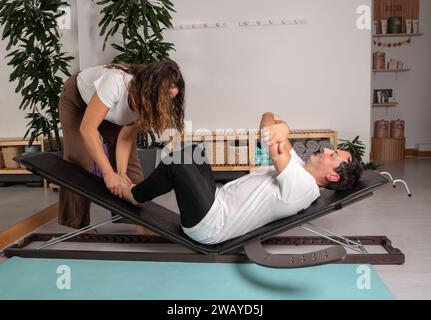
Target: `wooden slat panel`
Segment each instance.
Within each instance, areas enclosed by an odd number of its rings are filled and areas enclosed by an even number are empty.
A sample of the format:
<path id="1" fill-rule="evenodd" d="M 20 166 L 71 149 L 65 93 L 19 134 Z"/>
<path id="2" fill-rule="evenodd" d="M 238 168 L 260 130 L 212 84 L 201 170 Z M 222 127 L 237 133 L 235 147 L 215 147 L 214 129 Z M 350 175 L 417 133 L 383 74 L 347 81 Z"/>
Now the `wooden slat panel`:
<path id="1" fill-rule="evenodd" d="M 24 174 L 26 175 L 33 174 L 27 170 L 23 169 L 16 168 L 18 169 L 1 168 L 0 171 L 0 175 L 7 175 Z"/>
<path id="2" fill-rule="evenodd" d="M 28 140 L 5 140 L 1 141 L 0 139 L 0 147 L 13 146 L 27 146 L 28 144 Z M 33 145 L 42 145 L 42 142 L 34 140 Z"/>
<path id="3" fill-rule="evenodd" d="M 212 171 L 216 172 L 223 171 L 221 172 L 228 171 L 250 171 L 250 166 L 246 165 L 240 166 L 242 165 L 215 165 L 211 167 Z"/>
<path id="4" fill-rule="evenodd" d="M 373 159 L 377 161 L 389 161 L 400 160 L 404 159 L 405 149 L 405 139 L 394 139 L 372 138 L 372 149 Z"/>

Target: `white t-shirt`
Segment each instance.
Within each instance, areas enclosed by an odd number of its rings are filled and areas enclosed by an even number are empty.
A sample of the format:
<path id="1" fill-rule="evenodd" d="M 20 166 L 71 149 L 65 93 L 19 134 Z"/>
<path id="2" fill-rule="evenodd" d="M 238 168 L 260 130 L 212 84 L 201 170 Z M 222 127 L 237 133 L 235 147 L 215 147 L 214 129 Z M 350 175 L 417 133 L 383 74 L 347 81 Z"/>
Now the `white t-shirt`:
<path id="1" fill-rule="evenodd" d="M 267 224 L 273 221 L 293 215 L 304 209 L 308 208 L 321 194 L 315 178 L 303 168 L 304 163 L 292 148 L 291 153 L 292 157 L 285 169 L 278 176 L 274 166 L 267 170 L 246 175 L 225 185 L 216 191 L 215 200 L 211 208 L 204 218 L 195 226 L 191 228 L 183 228 L 184 232 L 191 238 L 201 243 L 208 244 L 214 244 L 238 237 Z"/>
<path id="2" fill-rule="evenodd" d="M 77 86 L 81 96 L 85 103 L 88 104 L 96 91 L 101 101 L 110 109 L 104 119 L 108 121 L 121 126 L 127 125 L 133 122 L 136 118 L 135 113 L 129 108 L 128 101 L 128 86 L 133 76 L 119 69 L 108 69 L 103 66 L 98 66 L 94 67 L 88 68 L 79 73 L 77 77 Z"/>

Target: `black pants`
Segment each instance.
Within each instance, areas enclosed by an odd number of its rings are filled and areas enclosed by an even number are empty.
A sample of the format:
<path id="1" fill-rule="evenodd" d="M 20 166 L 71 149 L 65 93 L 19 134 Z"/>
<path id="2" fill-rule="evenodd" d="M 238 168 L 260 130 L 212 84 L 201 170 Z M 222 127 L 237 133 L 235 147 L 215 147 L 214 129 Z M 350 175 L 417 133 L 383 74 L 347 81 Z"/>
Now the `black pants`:
<path id="1" fill-rule="evenodd" d="M 206 160 L 202 148 L 196 145 L 186 147 L 177 153 L 171 154 L 169 158 L 175 161 L 167 165 L 163 160 L 160 163 L 150 176 L 146 178 L 139 184 L 132 188 L 132 193 L 136 201 L 143 203 L 151 200 L 163 194 L 167 193 L 173 189 L 176 195 L 177 201 L 180 211 L 181 224 L 185 227 L 189 228 L 194 226 L 199 223 L 210 209 L 214 201 L 216 187 L 212 172 L 211 167 Z"/>

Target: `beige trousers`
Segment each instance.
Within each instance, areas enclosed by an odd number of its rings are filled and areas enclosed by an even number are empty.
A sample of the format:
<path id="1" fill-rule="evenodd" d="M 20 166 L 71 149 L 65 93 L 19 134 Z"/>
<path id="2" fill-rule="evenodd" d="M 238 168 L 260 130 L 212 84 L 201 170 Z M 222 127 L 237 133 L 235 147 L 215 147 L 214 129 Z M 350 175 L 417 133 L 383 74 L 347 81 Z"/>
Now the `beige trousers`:
<path id="1" fill-rule="evenodd" d="M 75 74 L 65 82 L 60 98 L 59 107 L 59 115 L 63 134 L 64 150 L 64 159 L 80 166 L 88 171 L 92 171 L 94 162 L 87 150 L 79 130 L 86 107 L 86 103 L 82 99 L 77 87 L 77 77 Z M 58 218 L 59 224 L 74 228 L 81 228 L 90 224 L 90 201 L 64 188 L 60 188 L 59 195 L 59 214 Z M 109 160 L 114 170 L 116 170 L 115 149 L 118 135 L 122 127 L 104 120 L 98 129 L 108 150 L 109 156 Z M 127 174 L 134 184 L 140 183 L 144 179 L 137 154 L 136 146 L 134 145 L 130 156 L 127 170 Z"/>

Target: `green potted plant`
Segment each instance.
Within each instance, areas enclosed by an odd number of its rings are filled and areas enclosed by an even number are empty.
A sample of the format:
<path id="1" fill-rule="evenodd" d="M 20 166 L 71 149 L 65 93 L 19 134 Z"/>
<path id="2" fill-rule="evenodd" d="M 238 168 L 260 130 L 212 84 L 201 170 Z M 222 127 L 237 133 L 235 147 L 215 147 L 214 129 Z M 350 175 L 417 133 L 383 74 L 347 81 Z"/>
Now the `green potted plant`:
<path id="1" fill-rule="evenodd" d="M 65 1 L 59 0 L 0 0 L 0 23 L 3 27 L 2 40 L 8 39 L 7 51 L 14 50 L 6 55 L 9 60 L 7 64 L 14 68 L 9 78 L 10 81 L 18 81 L 15 91 L 23 96 L 18 109 L 29 110 L 25 118 L 29 120 L 24 138 L 30 135 L 29 147 L 37 137 L 47 137 L 50 151 L 62 151 L 62 145 L 59 132 L 59 120 L 58 103 L 63 84 L 63 79 L 61 75 L 70 76 L 68 69 L 70 67 L 69 63 L 73 58 L 61 50 L 60 36 L 57 21 L 65 12 L 60 8 L 69 4 Z"/>
<path id="2" fill-rule="evenodd" d="M 352 156 L 356 157 L 359 160 L 363 166 L 365 170 L 375 170 L 382 166 L 381 164 L 377 164 L 371 161 L 372 162 L 364 163 L 362 160 L 363 155 L 364 157 L 365 151 L 365 146 L 361 140 L 359 140 L 359 135 L 352 140 L 353 141 L 348 140 L 344 140 L 340 139 L 341 143 L 338 145 L 338 149 L 350 152 Z"/>
<path id="3" fill-rule="evenodd" d="M 174 49 L 174 44 L 164 41 L 163 32 L 165 29 L 172 28 L 172 18 L 169 12 L 175 12 L 172 1 L 166 0 L 153 1 L 141 0 L 137 1 L 121 0 L 100 0 L 95 3 L 103 7 L 100 12 L 102 17 L 99 23 L 100 31 L 100 35 L 104 36 L 103 49 L 105 49 L 109 38 L 118 33 L 121 35 L 121 43 L 112 43 L 111 46 L 120 53 L 112 59 L 112 63 L 146 64 L 151 62 L 164 59 L 169 57 L 169 52 Z M 138 153 L 145 176 L 152 172 L 156 164 L 158 145 L 154 133 L 150 131 L 151 132 L 139 134 L 137 141 Z"/>
<path id="4" fill-rule="evenodd" d="M 100 31 L 100 35 L 104 37 L 103 50 L 109 38 L 120 32 L 122 41 L 121 44 L 113 43 L 110 45 L 120 53 L 114 58 L 112 62 L 121 62 L 137 64 L 143 64 L 158 60 L 164 59 L 169 57 L 169 51 L 174 50 L 174 44 L 165 42 L 162 33 L 167 28 L 172 28 L 172 18 L 169 12 L 175 12 L 172 1 L 166 0 L 153 1 L 143 0 L 135 1 L 123 0 L 100 0 L 96 4 L 103 6 L 101 12 L 102 18 L 99 23 Z"/>

